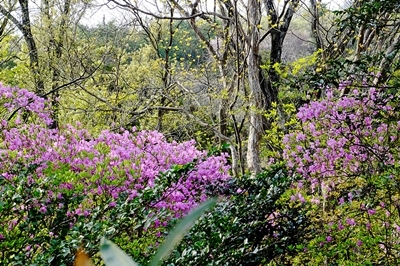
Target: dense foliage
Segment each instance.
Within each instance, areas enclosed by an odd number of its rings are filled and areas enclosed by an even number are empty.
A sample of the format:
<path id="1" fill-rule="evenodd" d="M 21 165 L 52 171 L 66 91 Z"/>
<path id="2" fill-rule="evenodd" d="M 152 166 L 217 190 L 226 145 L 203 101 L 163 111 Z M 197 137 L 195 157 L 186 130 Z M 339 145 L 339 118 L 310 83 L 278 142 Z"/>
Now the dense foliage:
<path id="1" fill-rule="evenodd" d="M 307 205 L 291 203 L 289 199 L 289 190 L 294 178 L 289 176 L 282 165 L 275 165 L 269 170 L 265 171 L 254 179 L 246 178 L 231 180 L 225 192 L 225 198 L 221 200 L 213 210 L 202 217 L 190 231 L 171 257 L 168 265 L 265 265 L 273 261 L 279 265 L 290 263 L 293 256 L 299 252 L 303 252 L 304 244 L 308 234 L 310 221 L 307 215 Z"/>

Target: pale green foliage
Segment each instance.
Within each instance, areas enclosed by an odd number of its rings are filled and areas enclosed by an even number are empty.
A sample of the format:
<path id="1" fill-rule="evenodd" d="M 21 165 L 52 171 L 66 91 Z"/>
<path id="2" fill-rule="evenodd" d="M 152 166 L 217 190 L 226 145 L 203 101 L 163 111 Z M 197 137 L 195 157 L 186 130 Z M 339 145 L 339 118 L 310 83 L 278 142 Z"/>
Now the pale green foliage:
<path id="1" fill-rule="evenodd" d="M 293 75 L 304 74 L 304 71 L 308 69 L 307 68 L 314 66 L 316 64 L 319 57 L 322 52 L 322 50 L 318 50 L 312 54 L 311 55 L 300 58 L 292 63 L 291 64 L 291 72 Z"/>
<path id="2" fill-rule="evenodd" d="M 295 115 L 297 111 L 293 103 L 283 103 L 279 105 L 273 102 L 273 108 L 269 112 L 264 115 L 270 125 L 270 129 L 265 131 L 265 133 L 263 136 L 262 143 L 261 147 L 263 147 L 261 151 L 262 157 L 267 164 L 272 163 L 268 160 L 281 160 L 282 153 L 284 146 L 282 142 L 283 136 L 299 127 L 299 122 Z"/>
<path id="3" fill-rule="evenodd" d="M 0 41 L 0 82 L 11 85 L 11 86 L 26 87 L 29 83 L 27 79 L 29 75 L 29 71 L 25 62 L 28 60 L 27 55 L 20 53 L 21 46 L 18 43 L 19 37 L 14 35 L 8 35 L 2 37 Z"/>
<path id="4" fill-rule="evenodd" d="M 132 124 L 131 118 L 135 113 L 139 114 L 144 111 L 157 100 L 155 89 L 161 87 L 161 59 L 155 59 L 151 49 L 148 45 L 136 51 L 129 54 L 125 50 L 116 48 L 111 48 L 114 55 L 110 60 L 110 64 L 105 66 L 99 71 L 94 74 L 91 79 L 87 80 L 84 88 L 78 88 L 72 91 L 66 91 L 61 100 L 61 105 L 65 107 L 61 119 L 62 123 L 70 123 L 74 121 L 81 121 L 89 130 L 98 132 L 106 128 L 122 126 Z M 102 52 L 103 47 L 99 47 L 97 57 L 100 61 L 104 53 L 107 54 L 111 51 Z M 150 125 L 143 128 L 155 128 Z"/>

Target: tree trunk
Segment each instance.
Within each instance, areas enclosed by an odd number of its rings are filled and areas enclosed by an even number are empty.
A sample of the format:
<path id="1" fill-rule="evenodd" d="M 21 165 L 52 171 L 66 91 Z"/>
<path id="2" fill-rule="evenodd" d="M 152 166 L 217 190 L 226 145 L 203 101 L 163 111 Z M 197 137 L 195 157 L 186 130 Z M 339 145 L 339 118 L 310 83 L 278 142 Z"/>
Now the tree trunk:
<path id="1" fill-rule="evenodd" d="M 250 0 L 248 7 L 249 26 L 248 31 L 248 55 L 247 60 L 248 74 L 250 93 L 250 118 L 249 133 L 247 151 L 247 165 L 252 177 L 261 172 L 260 143 L 263 131 L 263 118 L 262 111 L 264 106 L 263 99 L 263 94 L 260 83 L 259 74 L 260 61 L 259 52 L 259 42 L 260 40 L 259 25 L 261 17 L 261 8 L 258 0 Z"/>
<path id="2" fill-rule="evenodd" d="M 40 74 L 39 63 L 38 51 L 36 45 L 31 29 L 30 17 L 28 4 L 28 0 L 19 0 L 19 5 L 20 3 L 21 9 L 22 23 L 20 29 L 26 42 L 28 48 L 30 60 L 30 67 L 34 77 L 36 87 L 35 92 L 39 95 L 44 95 L 45 93 L 44 83 L 42 78 Z"/>

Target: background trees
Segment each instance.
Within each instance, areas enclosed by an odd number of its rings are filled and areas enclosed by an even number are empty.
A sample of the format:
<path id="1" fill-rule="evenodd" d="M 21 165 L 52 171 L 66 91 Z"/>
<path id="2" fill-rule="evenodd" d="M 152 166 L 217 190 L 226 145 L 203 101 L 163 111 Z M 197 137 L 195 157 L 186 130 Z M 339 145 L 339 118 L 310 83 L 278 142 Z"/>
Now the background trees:
<path id="1" fill-rule="evenodd" d="M 215 2 L 212 8 L 198 1 L 194 3 L 185 3 L 177 1 L 167 2 L 161 9 L 154 11 L 145 10 L 136 4 L 128 1 L 111 1 L 121 7 L 131 10 L 135 15 L 150 16 L 156 19 L 187 20 L 199 41 L 203 43 L 207 49 L 211 58 L 217 66 L 221 80 L 221 87 L 222 96 L 218 113 L 219 127 L 217 135 L 231 143 L 233 162 L 242 161 L 242 137 L 246 135 L 247 143 L 247 165 L 249 170 L 254 173 L 259 173 L 261 169 L 260 152 L 260 143 L 263 130 L 269 126 L 263 122 L 262 112 L 270 109 L 272 103 L 277 101 L 280 76 L 277 71 L 276 67 L 281 61 L 284 40 L 288 31 L 290 23 L 295 12 L 298 8 L 299 1 L 284 1 L 282 7 L 273 1 L 241 3 L 234 1 Z M 248 104 L 248 110 L 249 116 L 247 133 L 243 134 L 235 116 L 239 97 L 243 99 L 240 103 Z M 270 37 L 270 49 L 266 72 L 261 69 L 260 43 Z M 216 33 L 217 39 L 201 31 L 200 25 L 209 24 Z M 266 9 L 267 27 L 266 31 L 262 32 L 261 27 L 261 16 Z M 234 60 L 234 66 L 227 63 Z M 231 119 L 227 120 L 230 112 Z M 234 130 L 228 131 L 229 126 Z M 237 147 L 239 153 L 235 152 Z"/>
<path id="2" fill-rule="evenodd" d="M 399 23 L 399 15 L 398 17 L 399 4 L 395 1 L 357 1 L 352 2 L 348 8 L 334 12 L 335 16 L 335 20 L 331 27 L 322 26 L 318 16 L 314 15 L 316 28 L 316 34 L 317 42 L 323 50 L 320 66 L 321 74 L 327 83 L 332 82 L 338 85 L 338 80 L 350 75 L 354 75 L 361 77 L 368 75 L 372 72 L 380 74 L 374 79 L 373 84 L 377 86 L 387 83 L 390 80 L 397 80 L 397 76 L 393 75 L 398 69 Z M 314 5 L 316 10 L 322 11 L 317 5 Z"/>
<path id="3" fill-rule="evenodd" d="M 175 1 L 138 6 L 131 1 L 110 1 L 126 11 L 126 20 L 101 23 L 97 25 L 81 25 L 82 19 L 91 6 L 91 2 L 50 1 L 38 2 L 11 1 L 1 4 L 2 23 L 3 81 L 30 88 L 44 97 L 52 99 L 54 122 L 53 126 L 79 120 L 97 132 L 102 129 L 135 126 L 158 129 L 175 139 L 195 138 L 205 145 L 228 142 L 230 146 L 234 173 L 244 172 L 245 168 L 254 173 L 260 172 L 262 164 L 260 144 L 265 131 L 275 122 L 265 118 L 264 114 L 272 110 L 272 103 L 277 103 L 276 108 L 281 109 L 281 103 L 300 104 L 309 97 L 321 97 L 321 85 L 336 84 L 351 73 L 363 76 L 373 71 L 381 73 L 373 81 L 376 86 L 390 80 L 391 84 L 397 84 L 398 58 L 398 30 L 397 2 L 355 1 L 346 9 L 332 13 L 320 0 L 302 3 L 298 1 L 241 3 L 233 1 L 216 2 L 212 5 L 196 2 L 191 4 Z M 283 126 L 285 118 L 282 110 L 278 112 L 279 124 Z M 178 116 L 180 123 L 173 122 Z"/>
<path id="4" fill-rule="evenodd" d="M 398 39 L 397 2 L 355 1 L 346 9 L 333 13 L 320 1 L 301 2 L 297 1 L 272 1 L 240 3 L 235 1 L 210 4 L 172 1 L 161 4 L 156 2 L 141 6 L 129 1 L 109 1 L 127 12 L 125 20 L 87 26 L 80 23 L 91 2 L 50 1 L 38 2 L 11 1 L 1 4 L 3 43 L 10 48 L 3 48 L 3 67 L 4 81 L 12 82 L 5 73 L 14 77 L 14 84 L 29 87 L 44 97 L 52 99 L 54 122 L 52 127 L 75 120 L 83 121 L 96 131 L 109 127 L 128 127 L 133 125 L 161 130 L 176 139 L 196 138 L 206 145 L 226 142 L 230 144 L 234 174 L 247 170 L 258 173 L 262 165 L 260 145 L 264 131 L 270 129 L 274 122 L 263 115 L 273 109 L 272 103 L 278 103 L 276 108 L 281 109 L 281 102 L 299 104 L 308 98 L 321 96 L 321 85 L 336 84 L 351 72 L 362 76 L 376 70 L 381 74 L 373 80 L 374 85 L 383 84 L 390 79 L 392 84 L 397 84 Z M 303 39 L 304 48 L 297 53 L 298 45 L 293 47 L 294 38 Z M 303 54 L 301 70 L 290 62 L 299 58 L 295 54 Z M 285 118 L 280 110 L 277 114 L 283 126 Z M 309 31 L 297 30 L 296 25 L 307 27 Z M 174 117 L 180 117 L 180 123 L 172 123 Z M 281 61 L 284 53 L 292 55 Z M 288 98 L 278 93 L 293 94 Z M 284 42 L 289 33 L 291 42 Z M 210 140 L 202 142 L 200 135 Z M 20 32 L 22 39 L 12 32 Z M 309 57 L 314 51 L 317 57 Z"/>
<path id="5" fill-rule="evenodd" d="M 37 13 L 25 2 L 3 5 L 1 10 L 4 18 L 4 25 L 16 26 L 24 37 L 24 43 L 18 42 L 16 49 L 22 57 L 26 44 L 30 73 L 19 85 L 33 87 L 43 97 L 52 99 L 54 122 L 53 127 L 57 127 L 59 121 L 63 123 L 79 120 L 87 124 L 95 131 L 111 126 L 115 128 L 135 125 L 164 131 L 173 138 L 198 138 L 202 134 L 211 140 L 203 144 L 210 145 L 217 139 L 230 144 L 234 174 L 245 171 L 245 155 L 247 154 L 247 169 L 254 173 L 261 171 L 260 143 L 264 130 L 270 128 L 271 121 L 263 118 L 263 113 L 270 110 L 273 102 L 278 102 L 278 91 L 281 86 L 282 54 L 285 48 L 284 41 L 294 14 L 300 9 L 299 1 L 285 1 L 282 6 L 272 1 L 257 3 L 217 2 L 211 7 L 198 2 L 192 5 L 173 1 L 164 4 L 156 3 L 141 7 L 127 1 L 112 1 L 133 14 L 120 25 L 115 22 L 96 26 L 83 26 L 80 21 L 90 6 L 90 2 L 47 1 L 29 4 L 39 7 Z M 269 40 L 268 49 L 263 58 L 260 47 Z M 170 117 L 180 117 L 181 123 L 171 123 Z M 14 67 L 10 72 L 18 70 Z"/>

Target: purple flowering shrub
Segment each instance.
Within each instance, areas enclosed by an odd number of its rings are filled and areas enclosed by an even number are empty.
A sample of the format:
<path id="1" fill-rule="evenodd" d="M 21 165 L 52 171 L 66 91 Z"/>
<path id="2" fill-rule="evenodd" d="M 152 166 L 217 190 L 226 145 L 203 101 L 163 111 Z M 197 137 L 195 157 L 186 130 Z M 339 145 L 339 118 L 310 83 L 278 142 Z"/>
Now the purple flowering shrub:
<path id="1" fill-rule="evenodd" d="M 328 91 L 325 99 L 311 103 L 300 108 L 297 116 L 301 123 L 301 129 L 285 136 L 284 141 L 285 146 L 284 155 L 289 167 L 303 179 L 294 185 L 296 192 L 290 197 L 293 202 L 311 202 L 315 205 L 314 224 L 317 237 L 311 242 L 301 258 L 309 263 L 322 264 L 329 262 L 342 262 L 338 264 L 354 262 L 362 264 L 375 263 L 388 265 L 399 262 L 400 240 L 400 182 L 399 168 L 400 164 L 400 129 L 399 102 L 395 97 L 385 94 L 384 90 L 364 87 L 337 98 L 335 89 Z M 351 82 L 341 84 L 343 86 L 352 86 Z"/>
<path id="2" fill-rule="evenodd" d="M 91 256 L 98 251 L 97 240 L 105 235 L 119 245 L 130 251 L 144 252 L 158 241 L 169 221 L 182 216 L 207 198 L 208 194 L 224 186 L 229 177 L 226 159 L 227 155 L 207 156 L 206 152 L 198 150 L 193 141 L 181 143 L 167 142 L 162 134 L 154 131 L 123 130 L 119 133 L 104 131 L 98 136 L 93 136 L 84 129 L 67 125 L 59 129 L 49 129 L 46 125 L 51 124 L 50 113 L 44 100 L 25 90 L 0 86 L 0 97 L 3 103 L 5 116 L 1 123 L 0 198 L 0 260 L 6 264 L 71 265 L 75 249 L 82 244 Z"/>
<path id="3" fill-rule="evenodd" d="M 9 124 L 9 122 L 14 116 L 14 120 L 11 120 L 16 124 L 21 124 L 21 120 L 24 113 L 24 111 L 28 111 L 32 114 L 31 118 L 39 118 L 35 120 L 30 120 L 30 122 L 35 121 L 40 121 L 46 124 L 50 124 L 52 122 L 51 117 L 51 113 L 47 107 L 46 109 L 46 105 L 49 105 L 44 98 L 38 96 L 32 92 L 28 91 L 24 89 L 14 88 L 3 86 L 0 82 L 0 100 L 3 117 L 2 122 L 4 127 L 4 123 Z"/>

